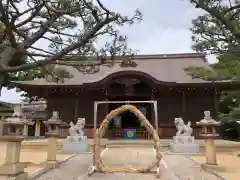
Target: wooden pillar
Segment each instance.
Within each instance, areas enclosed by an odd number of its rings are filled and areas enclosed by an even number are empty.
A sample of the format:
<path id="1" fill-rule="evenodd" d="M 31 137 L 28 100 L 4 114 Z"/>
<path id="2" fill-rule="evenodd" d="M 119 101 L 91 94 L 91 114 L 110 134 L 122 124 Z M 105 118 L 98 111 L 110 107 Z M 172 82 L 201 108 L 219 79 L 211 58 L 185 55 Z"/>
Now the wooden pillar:
<path id="1" fill-rule="evenodd" d="M 186 97 L 184 89 L 182 92 L 182 101 L 181 99 L 182 103 L 182 119 L 183 117 L 183 120 L 186 115 Z"/>
<path id="2" fill-rule="evenodd" d="M 24 136 L 28 136 L 28 124 L 24 124 L 24 128 L 23 133 Z"/>
<path id="3" fill-rule="evenodd" d="M 99 126 L 102 122 L 104 118 L 108 115 L 110 106 L 112 104 L 106 103 L 104 104 L 102 104 L 98 105 L 98 111 L 97 109 L 98 113 L 97 122 L 97 126 Z M 105 101 L 108 101 L 109 99 L 107 94 L 107 90 L 106 89 L 103 95 L 100 99 L 95 99 L 98 101 L 103 101 L 101 100 Z"/>
<path id="4" fill-rule="evenodd" d="M 151 112 L 151 123 L 155 121 L 155 115 L 154 108 L 154 104 L 150 104 Z M 151 100 L 155 100 L 154 97 L 154 93 L 152 89 Z M 155 126 L 155 128 L 156 128 L 156 127 Z"/>
<path id="5" fill-rule="evenodd" d="M 36 120 L 35 124 L 36 122 L 35 129 L 35 136 L 40 136 L 40 120 Z"/>
<path id="6" fill-rule="evenodd" d="M 107 116 L 109 112 L 109 104 L 105 104 L 104 107 L 105 114 L 103 118 L 105 118 L 105 116 Z M 108 101 L 108 97 L 105 93 L 105 96 L 104 101 Z M 103 119 L 102 118 L 102 120 L 103 120 Z"/>
<path id="7" fill-rule="evenodd" d="M 79 100 L 78 96 L 79 98 L 78 94 L 76 94 L 75 103 L 74 116 L 74 120 L 76 124 L 77 121 L 78 116 L 79 118 Z"/>
<path id="8" fill-rule="evenodd" d="M 153 125 L 154 123 L 154 126 L 159 136 L 159 130 L 160 130 L 159 126 L 159 122 L 158 109 L 157 104 L 159 103 L 156 103 L 156 105 L 152 104 L 150 104 L 151 112 L 151 122 L 149 122 Z M 151 100 L 156 101 L 154 91 L 152 91 L 151 98 Z M 151 138 L 148 134 L 148 139 L 149 139 Z M 156 110 L 157 112 L 154 111 Z M 157 113 L 156 115 L 154 114 Z"/>
<path id="9" fill-rule="evenodd" d="M 0 125 L 0 136 L 3 136 L 4 132 L 4 123 L 3 122 L 5 117 L 3 116 L 1 116 Z"/>
<path id="10" fill-rule="evenodd" d="M 212 116 L 218 120 L 218 109 L 219 99 L 219 95 L 216 89 L 214 89 L 213 100 L 214 109 L 215 113 L 214 111 L 214 116 Z"/>

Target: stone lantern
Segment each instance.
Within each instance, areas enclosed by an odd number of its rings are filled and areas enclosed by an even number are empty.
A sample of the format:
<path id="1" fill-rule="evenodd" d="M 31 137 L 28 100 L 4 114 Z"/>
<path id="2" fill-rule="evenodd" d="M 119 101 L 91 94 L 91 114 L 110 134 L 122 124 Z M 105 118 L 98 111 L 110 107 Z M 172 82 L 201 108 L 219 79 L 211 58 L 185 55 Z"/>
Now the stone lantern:
<path id="1" fill-rule="evenodd" d="M 27 120 L 26 116 L 23 114 L 21 105 L 19 104 L 14 106 L 14 112 L 12 116 L 5 119 L 4 124 L 6 124 L 8 128 L 8 130 L 7 135 L 12 136 L 26 136 L 28 135 L 27 132 L 28 125 L 33 125 L 33 122 Z"/>
<path id="2" fill-rule="evenodd" d="M 199 136 L 205 139 L 205 145 L 206 161 L 206 165 L 217 165 L 216 150 L 215 142 L 214 141 L 219 135 L 216 131 L 216 127 L 220 125 L 220 122 L 217 121 L 212 118 L 210 114 L 210 111 L 204 111 L 204 119 L 203 119 L 199 122 L 196 124 L 202 126 L 202 129 Z"/>
<path id="3" fill-rule="evenodd" d="M 21 105 L 17 105 L 15 106 L 14 107 L 14 112 L 12 116 L 5 119 L 3 123 L 7 125 L 8 127 L 8 132 L 2 136 L 0 136 L 0 140 L 6 147 L 6 152 L 0 152 L 2 153 L 6 153 L 6 155 L 5 162 L 0 167 L 0 179 L 8 179 L 8 177 L 12 177 L 15 179 L 23 179 L 23 180 L 27 179 L 28 174 L 24 172 L 24 165 L 19 162 L 21 146 L 21 142 L 25 139 L 24 133 L 24 129 L 25 125 L 28 125 L 33 124 L 26 119 L 26 116 L 23 115 Z"/>
<path id="4" fill-rule="evenodd" d="M 58 111 L 53 111 L 53 113 L 52 117 L 48 120 L 43 123 L 47 126 L 47 131 L 45 134 L 47 138 L 48 136 L 48 149 L 47 158 L 46 167 L 49 168 L 54 168 L 59 167 L 59 164 L 56 159 L 57 150 L 57 144 L 60 131 L 60 125 L 64 123 L 60 120 Z"/>
<path id="5" fill-rule="evenodd" d="M 47 127 L 47 132 L 45 133 L 47 137 L 53 136 L 57 136 L 58 138 L 60 130 L 60 125 L 61 125 L 64 123 L 60 120 L 58 111 L 53 111 L 53 114 L 51 118 L 44 122 L 44 123 Z"/>

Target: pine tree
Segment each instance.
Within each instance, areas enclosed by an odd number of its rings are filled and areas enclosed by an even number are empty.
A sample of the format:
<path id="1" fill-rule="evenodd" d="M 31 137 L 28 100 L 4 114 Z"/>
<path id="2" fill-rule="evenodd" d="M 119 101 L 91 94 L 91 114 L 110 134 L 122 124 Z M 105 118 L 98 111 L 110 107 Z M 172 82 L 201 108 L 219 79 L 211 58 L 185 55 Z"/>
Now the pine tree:
<path id="1" fill-rule="evenodd" d="M 10 80 L 23 79 L 31 79 L 35 77 L 39 77 L 50 74 L 57 78 L 60 74 L 67 76 L 66 72 L 57 70 L 57 76 L 51 73 L 52 64 L 65 64 L 69 65 L 68 61 L 78 61 L 81 66 L 85 66 L 94 67 L 101 64 L 106 64 L 110 61 L 104 61 L 108 55 L 112 61 L 115 56 L 124 54 L 129 55 L 134 52 L 127 47 L 127 37 L 121 35 L 117 28 L 126 25 L 132 25 L 137 21 L 141 20 L 142 16 L 138 9 L 136 10 L 132 17 L 123 16 L 118 13 L 114 12 L 109 9 L 99 0 L 10 0 L 8 1 L 0 1 L 0 85 L 7 85 Z M 107 43 L 99 48 L 99 42 L 102 38 Z M 95 57 L 94 62 L 89 62 L 89 56 Z M 42 44 L 48 44 L 47 48 L 40 45 Z"/>

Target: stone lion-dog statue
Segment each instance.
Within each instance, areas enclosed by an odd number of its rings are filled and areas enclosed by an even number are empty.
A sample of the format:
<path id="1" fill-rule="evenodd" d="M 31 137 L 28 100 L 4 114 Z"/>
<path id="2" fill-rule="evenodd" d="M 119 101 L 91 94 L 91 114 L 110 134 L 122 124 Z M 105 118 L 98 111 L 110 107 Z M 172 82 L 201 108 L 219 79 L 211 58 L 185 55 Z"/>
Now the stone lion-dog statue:
<path id="1" fill-rule="evenodd" d="M 190 120 L 187 124 L 188 125 L 185 125 L 183 119 L 180 117 L 176 118 L 175 117 L 174 123 L 176 127 L 177 130 L 176 135 L 177 136 L 191 136 L 191 135 L 193 131 L 193 129 L 191 128 L 191 124 Z"/>

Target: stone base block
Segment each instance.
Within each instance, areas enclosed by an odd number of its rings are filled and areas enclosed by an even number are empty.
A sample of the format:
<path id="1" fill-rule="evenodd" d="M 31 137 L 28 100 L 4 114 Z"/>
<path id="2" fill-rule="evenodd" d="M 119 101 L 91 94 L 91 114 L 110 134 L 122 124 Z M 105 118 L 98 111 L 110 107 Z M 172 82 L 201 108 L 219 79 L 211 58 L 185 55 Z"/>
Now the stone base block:
<path id="1" fill-rule="evenodd" d="M 226 171 L 226 168 L 222 166 L 220 166 L 216 164 L 217 165 L 205 164 L 201 164 L 202 169 L 207 170 L 208 170 L 216 172 L 222 172 Z"/>
<path id="2" fill-rule="evenodd" d="M 4 164 L 1 166 L 0 167 L 0 175 L 7 175 L 12 176 L 16 174 L 18 174 L 24 172 L 24 165 L 20 163 L 15 163 L 17 164 Z"/>
<path id="3" fill-rule="evenodd" d="M 176 144 L 180 143 L 185 144 L 189 144 L 194 143 L 195 139 L 194 136 L 189 136 L 182 135 L 178 136 L 173 136 L 173 143 L 177 143 Z"/>
<path id="4" fill-rule="evenodd" d="M 60 163 L 57 161 L 46 161 L 45 166 L 45 168 L 50 169 L 59 168 L 60 167 Z"/>
<path id="5" fill-rule="evenodd" d="M 184 144 L 178 143 L 180 144 L 170 143 L 170 151 L 174 152 L 175 153 L 198 153 L 200 152 L 200 148 L 199 144 L 193 144 L 195 143 L 189 144 Z"/>
<path id="6" fill-rule="evenodd" d="M 0 180 L 27 180 L 28 178 L 28 173 L 27 172 L 23 172 L 23 173 L 18 174 L 15 176 L 0 175 Z"/>
<path id="7" fill-rule="evenodd" d="M 87 139 L 82 139 L 81 137 L 77 136 L 75 137 L 67 137 L 67 138 L 63 144 L 63 148 L 62 149 L 64 153 L 70 154 L 87 153 L 91 152 L 91 148 L 89 144 Z"/>

